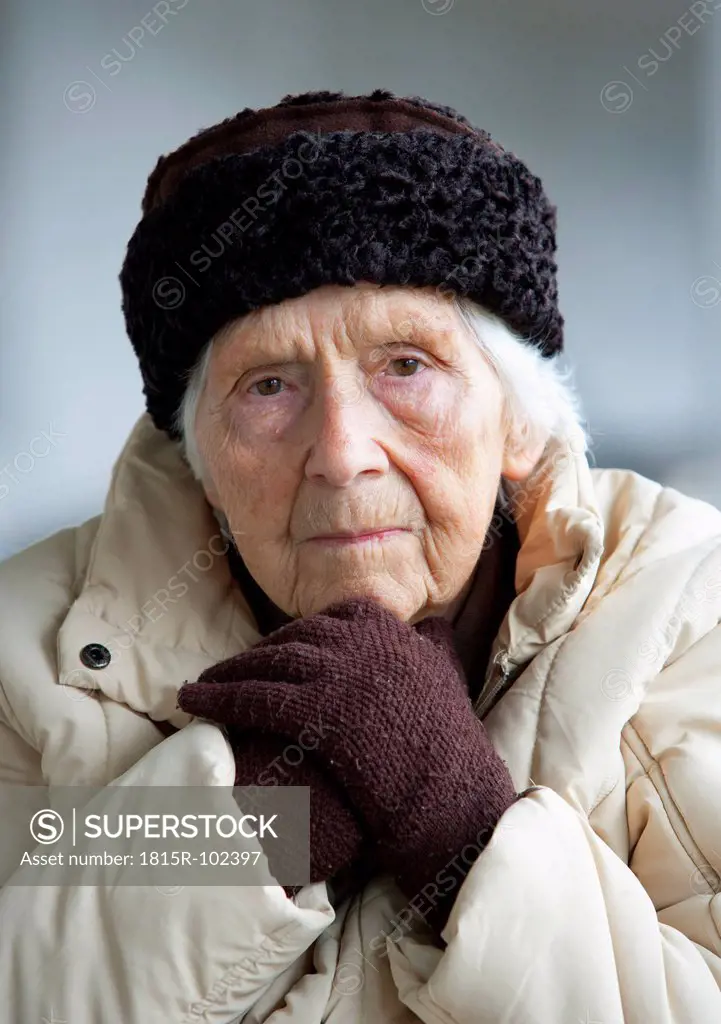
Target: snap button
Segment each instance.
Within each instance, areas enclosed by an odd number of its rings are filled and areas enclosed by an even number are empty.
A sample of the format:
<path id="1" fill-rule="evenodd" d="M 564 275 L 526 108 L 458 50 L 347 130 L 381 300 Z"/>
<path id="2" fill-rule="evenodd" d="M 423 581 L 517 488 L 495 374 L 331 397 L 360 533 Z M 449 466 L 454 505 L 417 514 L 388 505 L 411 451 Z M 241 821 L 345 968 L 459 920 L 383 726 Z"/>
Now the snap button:
<path id="1" fill-rule="evenodd" d="M 110 651 L 104 645 L 97 643 L 92 643 L 83 647 L 80 652 L 80 660 L 86 667 L 94 669 L 101 669 L 107 667 L 111 659 Z"/>

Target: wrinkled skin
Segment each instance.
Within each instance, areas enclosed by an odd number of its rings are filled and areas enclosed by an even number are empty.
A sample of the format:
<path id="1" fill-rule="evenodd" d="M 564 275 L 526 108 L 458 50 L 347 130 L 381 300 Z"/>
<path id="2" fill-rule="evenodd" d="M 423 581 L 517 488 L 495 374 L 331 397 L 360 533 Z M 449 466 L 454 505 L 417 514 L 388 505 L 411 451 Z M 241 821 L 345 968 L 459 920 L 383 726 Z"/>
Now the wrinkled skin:
<path id="1" fill-rule="evenodd" d="M 215 341 L 195 423 L 197 446 L 206 471 L 204 486 L 208 501 L 226 515 L 241 555 L 257 583 L 282 610 L 294 617 L 310 616 L 336 601 L 354 597 L 372 597 L 410 624 L 430 615 L 452 616 L 465 595 L 490 523 L 501 474 L 514 481 L 527 477 L 542 450 L 517 451 L 504 432 L 503 395 L 494 371 L 447 296 L 434 289 L 360 283 L 352 287 L 327 284 L 301 297 L 261 308 L 228 326 Z M 374 530 L 395 528 L 381 537 L 339 543 L 317 538 L 342 531 Z"/>

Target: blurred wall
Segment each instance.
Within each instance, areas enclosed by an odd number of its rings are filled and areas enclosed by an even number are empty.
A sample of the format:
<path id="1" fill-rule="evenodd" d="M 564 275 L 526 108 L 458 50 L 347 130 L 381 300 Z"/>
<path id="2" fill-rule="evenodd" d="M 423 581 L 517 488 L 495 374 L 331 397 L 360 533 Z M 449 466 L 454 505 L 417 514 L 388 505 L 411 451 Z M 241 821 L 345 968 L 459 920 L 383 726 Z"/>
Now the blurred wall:
<path id="1" fill-rule="evenodd" d="M 263 4 L 221 0 L 169 0 L 163 23 L 147 1 L 73 0 L 40 6 L 5 0 L 0 34 L 2 286 L 0 309 L 0 557 L 101 510 L 113 461 L 143 406 L 139 374 L 123 326 L 117 277 L 128 239 L 137 221 L 145 179 L 159 156 L 198 130 L 246 106 L 271 104 L 288 92 L 322 88 L 361 92 L 380 86 L 454 105 L 527 161 L 559 208 L 560 297 L 567 322 L 566 348 L 596 441 L 593 459 L 598 465 L 623 465 L 663 479 L 690 456 L 703 459 L 697 486 L 704 488 L 705 454 L 721 453 L 721 348 L 719 341 L 721 238 L 719 231 L 719 70 L 721 10 L 660 0 L 611 0 L 596 6 L 571 0 L 394 0 L 339 4 L 330 0 L 265 0 Z"/>
<path id="2" fill-rule="evenodd" d="M 670 485 L 711 502 L 721 508 L 721 433 L 718 429 L 714 410 L 721 408 L 721 376 L 718 372 L 718 355 L 721 350 L 721 20 L 719 10 L 708 26 L 707 57 L 702 66 L 701 101 L 703 105 L 705 130 L 702 139 L 701 179 L 698 190 L 701 219 L 701 243 L 692 292 L 694 298 L 701 303 L 711 332 L 710 343 L 716 355 L 708 364 L 712 406 L 700 399 L 695 436 L 689 437 L 685 452 L 671 452 L 669 460 L 659 475 Z M 688 357 L 695 358 L 694 351 Z"/>

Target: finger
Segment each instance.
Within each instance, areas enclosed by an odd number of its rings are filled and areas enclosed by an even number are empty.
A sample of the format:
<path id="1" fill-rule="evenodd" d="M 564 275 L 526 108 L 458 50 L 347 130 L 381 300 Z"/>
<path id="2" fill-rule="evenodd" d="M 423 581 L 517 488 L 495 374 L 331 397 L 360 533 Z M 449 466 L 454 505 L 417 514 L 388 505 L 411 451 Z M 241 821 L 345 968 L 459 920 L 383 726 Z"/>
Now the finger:
<path id="1" fill-rule="evenodd" d="M 297 691 L 286 684 L 259 680 L 250 680 L 238 684 L 209 682 L 186 683 L 178 689 L 177 706 L 191 715 L 212 721 L 244 728 L 258 728 L 271 732 L 288 732 L 293 735 L 302 728 L 309 714 L 314 712 L 311 690 L 304 692 L 303 708 L 294 697 Z"/>
<path id="2" fill-rule="evenodd" d="M 199 682 L 228 684 L 254 679 L 263 679 L 270 682 L 300 683 L 318 676 L 321 656 L 318 648 L 308 643 L 302 643 L 295 641 L 288 641 L 266 646 L 256 645 L 243 652 L 204 670 L 199 677 Z"/>

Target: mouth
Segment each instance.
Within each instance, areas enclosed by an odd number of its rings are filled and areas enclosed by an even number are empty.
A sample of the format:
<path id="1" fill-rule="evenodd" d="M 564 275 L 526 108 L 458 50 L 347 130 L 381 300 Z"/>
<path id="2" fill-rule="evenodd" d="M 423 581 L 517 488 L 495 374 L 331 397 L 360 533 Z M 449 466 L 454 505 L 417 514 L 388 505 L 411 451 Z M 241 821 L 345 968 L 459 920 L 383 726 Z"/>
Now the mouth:
<path id="1" fill-rule="evenodd" d="M 375 530 L 356 531 L 345 531 L 308 538 L 309 542 L 336 545 L 369 543 L 387 540 L 401 534 L 411 532 L 406 528 L 386 527 Z"/>

